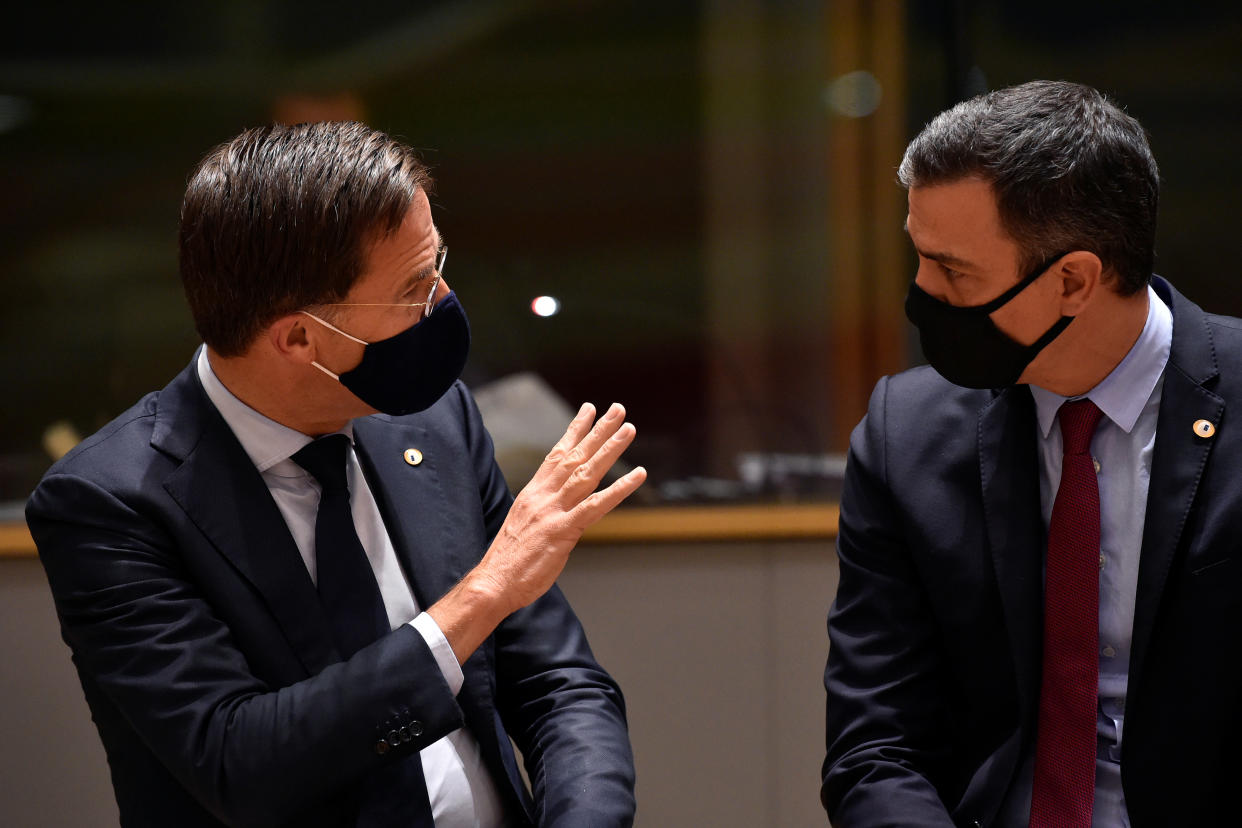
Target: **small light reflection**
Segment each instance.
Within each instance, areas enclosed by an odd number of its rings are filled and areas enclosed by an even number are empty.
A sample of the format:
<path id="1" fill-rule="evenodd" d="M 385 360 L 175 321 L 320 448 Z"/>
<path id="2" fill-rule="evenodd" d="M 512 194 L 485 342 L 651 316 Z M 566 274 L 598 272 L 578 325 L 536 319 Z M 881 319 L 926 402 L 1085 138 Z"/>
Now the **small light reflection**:
<path id="1" fill-rule="evenodd" d="M 561 304 L 557 299 L 551 296 L 544 295 L 539 296 L 532 300 L 531 305 L 531 309 L 534 314 L 541 317 L 549 317 L 557 314 L 560 310 Z"/>
<path id="2" fill-rule="evenodd" d="M 856 70 L 840 76 L 829 83 L 824 92 L 824 101 L 831 110 L 846 117 L 859 118 L 867 116 L 875 112 L 879 105 L 882 97 L 882 88 L 877 78 L 870 72 L 863 70 Z"/>

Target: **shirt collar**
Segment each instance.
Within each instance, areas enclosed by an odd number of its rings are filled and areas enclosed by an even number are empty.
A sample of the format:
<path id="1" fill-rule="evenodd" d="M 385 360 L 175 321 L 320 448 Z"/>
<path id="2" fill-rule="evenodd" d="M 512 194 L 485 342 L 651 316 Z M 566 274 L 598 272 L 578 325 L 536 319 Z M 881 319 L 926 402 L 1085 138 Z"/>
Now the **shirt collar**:
<path id="1" fill-rule="evenodd" d="M 205 346 L 199 349 L 196 368 L 205 391 L 260 473 L 265 472 L 280 462 L 289 458 L 300 449 L 312 441 L 311 437 L 274 421 L 246 404 L 229 391 L 213 372 Z M 352 421 L 340 431 L 352 439 Z"/>
<path id="2" fill-rule="evenodd" d="M 1085 394 L 1078 396 L 1091 399 L 1111 421 L 1128 433 L 1132 430 L 1164 371 L 1170 353 L 1173 323 L 1171 312 L 1150 285 L 1147 289 L 1149 305 L 1147 319 L 1138 339 L 1122 361 L 1100 383 Z M 1033 385 L 1030 389 L 1036 405 L 1039 426 L 1044 437 L 1048 437 L 1059 408 L 1068 398 Z"/>

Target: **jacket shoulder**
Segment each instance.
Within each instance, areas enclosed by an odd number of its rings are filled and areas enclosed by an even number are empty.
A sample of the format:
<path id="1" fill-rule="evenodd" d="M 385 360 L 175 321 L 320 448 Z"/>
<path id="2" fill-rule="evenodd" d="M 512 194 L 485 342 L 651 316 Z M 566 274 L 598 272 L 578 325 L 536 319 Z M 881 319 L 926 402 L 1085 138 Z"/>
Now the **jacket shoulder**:
<path id="1" fill-rule="evenodd" d="M 48 469 L 43 479 L 65 474 L 91 478 L 113 472 L 143 453 L 151 450 L 151 442 L 160 392 L 151 392 L 97 431 L 83 440 Z"/>
<path id="2" fill-rule="evenodd" d="M 873 390 L 866 415 L 860 425 L 890 435 L 902 435 L 904 439 L 918 440 L 920 436 L 935 439 L 969 430 L 972 443 L 978 414 L 998 397 L 997 391 L 964 388 L 948 382 L 929 366 L 924 365 L 882 378 Z M 1015 388 L 1001 393 L 1025 393 L 1025 389 Z"/>
<path id="3" fill-rule="evenodd" d="M 1208 325 L 1212 330 L 1219 348 L 1231 354 L 1235 354 L 1242 349 L 1242 319 L 1223 315 L 1208 313 L 1205 317 Z"/>

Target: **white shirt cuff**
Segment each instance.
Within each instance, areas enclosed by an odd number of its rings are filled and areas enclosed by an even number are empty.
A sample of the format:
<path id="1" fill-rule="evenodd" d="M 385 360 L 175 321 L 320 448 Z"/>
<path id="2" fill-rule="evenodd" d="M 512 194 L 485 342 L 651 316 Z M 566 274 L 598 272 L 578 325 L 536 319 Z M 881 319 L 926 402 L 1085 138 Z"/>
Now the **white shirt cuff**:
<path id="1" fill-rule="evenodd" d="M 464 675 L 460 665 L 448 641 L 434 619 L 424 611 L 409 623 L 419 632 L 429 647 L 440 669 L 454 696 L 459 692 L 464 683 Z"/>

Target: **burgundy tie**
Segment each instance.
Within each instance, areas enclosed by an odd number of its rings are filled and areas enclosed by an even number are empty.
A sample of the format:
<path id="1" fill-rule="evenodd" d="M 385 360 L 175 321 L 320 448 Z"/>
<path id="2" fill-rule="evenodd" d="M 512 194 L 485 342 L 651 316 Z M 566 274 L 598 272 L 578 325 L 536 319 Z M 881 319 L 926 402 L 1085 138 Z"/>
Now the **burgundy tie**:
<path id="1" fill-rule="evenodd" d="M 1087 828 L 1091 825 L 1095 778 L 1098 680 L 1098 607 L 1100 539 L 1100 514 L 1098 484 L 1089 446 L 1102 412 L 1088 399 L 1063 403 L 1058 413 L 1064 446 L 1061 476 L 1050 520 L 1045 580 L 1043 663 L 1030 828 Z"/>

